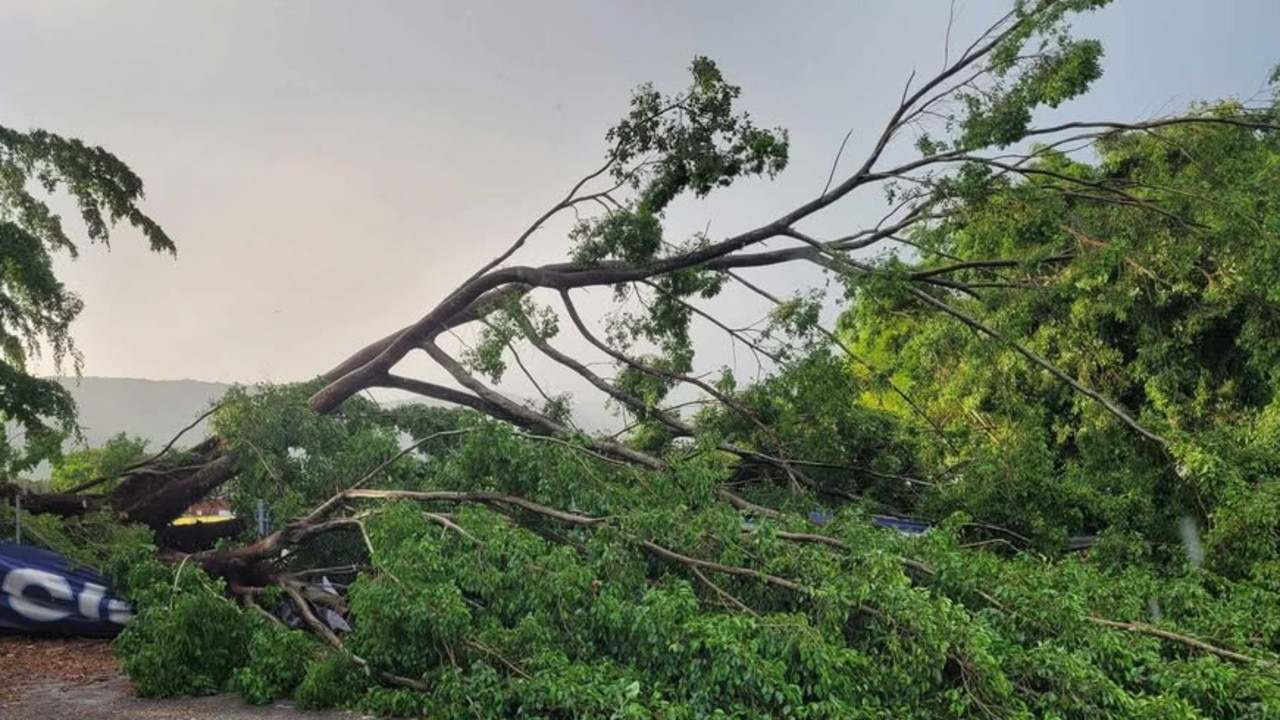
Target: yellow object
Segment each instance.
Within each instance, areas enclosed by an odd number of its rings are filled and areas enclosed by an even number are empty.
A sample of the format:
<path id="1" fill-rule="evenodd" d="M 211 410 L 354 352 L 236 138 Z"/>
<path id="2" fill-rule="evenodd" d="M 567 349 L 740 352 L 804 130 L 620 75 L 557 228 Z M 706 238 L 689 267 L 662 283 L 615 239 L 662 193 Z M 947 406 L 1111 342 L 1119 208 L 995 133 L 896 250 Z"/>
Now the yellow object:
<path id="1" fill-rule="evenodd" d="M 231 516 L 183 516 L 174 520 L 171 524 L 175 526 L 184 525 L 189 525 L 201 523 L 213 523 L 230 521 L 236 519 Z"/>

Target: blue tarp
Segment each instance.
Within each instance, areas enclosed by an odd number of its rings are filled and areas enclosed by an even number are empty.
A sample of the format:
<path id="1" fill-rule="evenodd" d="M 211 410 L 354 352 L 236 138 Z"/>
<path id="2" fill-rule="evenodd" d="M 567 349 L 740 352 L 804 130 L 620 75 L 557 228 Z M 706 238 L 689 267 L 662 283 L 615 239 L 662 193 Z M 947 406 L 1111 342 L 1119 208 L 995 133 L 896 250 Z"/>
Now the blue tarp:
<path id="1" fill-rule="evenodd" d="M 876 515 L 871 517 L 875 526 L 895 529 L 904 534 L 911 535 L 924 534 L 930 527 L 929 523 L 890 516 Z M 826 525 L 832 518 L 832 514 L 814 511 L 809 514 L 810 521 L 820 525 Z"/>
<path id="2" fill-rule="evenodd" d="M 932 527 L 929 523 L 921 521 L 882 515 L 873 515 L 872 520 L 873 524 L 879 527 L 895 529 L 906 535 L 922 535 Z M 1076 535 L 1068 538 L 1065 547 L 1066 551 L 1073 551 L 1086 550 L 1098 543 L 1098 535 Z M 832 518 L 831 514 L 812 510 L 809 515 L 810 521 L 820 525 L 826 525 Z"/>
<path id="3" fill-rule="evenodd" d="M 904 534 L 913 535 L 917 535 L 922 534 L 930 529 L 930 524 L 920 521 L 910 520 L 888 516 L 876 516 L 873 520 L 874 524 L 880 527 L 893 528 Z"/>
<path id="4" fill-rule="evenodd" d="M 99 637 L 115 636 L 133 617 L 132 608 L 123 601 L 110 597 L 109 582 L 97 572 L 87 568 L 75 568 L 63 556 L 40 548 L 11 543 L 0 543 L 0 630 Z"/>

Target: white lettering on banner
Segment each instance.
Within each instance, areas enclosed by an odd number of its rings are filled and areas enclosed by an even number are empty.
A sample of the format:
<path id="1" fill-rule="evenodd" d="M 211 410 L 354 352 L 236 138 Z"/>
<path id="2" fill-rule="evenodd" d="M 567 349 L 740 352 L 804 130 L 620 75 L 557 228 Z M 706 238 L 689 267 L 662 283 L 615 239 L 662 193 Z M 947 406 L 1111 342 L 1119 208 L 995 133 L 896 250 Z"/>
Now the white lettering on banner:
<path id="1" fill-rule="evenodd" d="M 113 623 L 121 625 L 127 625 L 134 617 L 131 607 L 126 603 L 122 601 L 113 599 L 108 602 L 108 620 Z"/>
<path id="2" fill-rule="evenodd" d="M 71 611 L 52 608 L 46 603 L 29 599 L 24 595 L 27 589 L 33 587 L 42 588 L 51 598 L 76 603 L 79 615 L 88 620 L 97 621 L 102 619 L 102 601 L 107 590 L 104 586 L 94 583 L 86 583 L 77 596 L 67 579 L 57 574 L 32 568 L 17 568 L 8 572 L 0 583 L 0 595 L 6 596 L 10 609 L 22 616 L 35 622 L 51 622 L 63 620 L 75 614 Z M 106 618 L 108 622 L 121 625 L 128 624 L 134 617 L 131 606 L 121 600 L 111 599 L 106 602 Z"/>
<path id="3" fill-rule="evenodd" d="M 24 590 L 30 586 L 42 587 L 51 597 L 69 601 L 74 598 L 70 585 L 65 578 L 49 572 L 28 568 L 18 568 L 10 571 L 0 585 L 0 591 L 7 595 L 9 604 L 13 611 L 31 620 L 42 622 L 49 622 L 64 619 L 72 612 L 53 609 L 24 598 Z"/>
<path id="4" fill-rule="evenodd" d="M 94 620 L 100 619 L 100 604 L 106 590 L 103 586 L 92 583 L 86 583 L 81 592 L 78 599 L 79 614 L 87 618 Z"/>

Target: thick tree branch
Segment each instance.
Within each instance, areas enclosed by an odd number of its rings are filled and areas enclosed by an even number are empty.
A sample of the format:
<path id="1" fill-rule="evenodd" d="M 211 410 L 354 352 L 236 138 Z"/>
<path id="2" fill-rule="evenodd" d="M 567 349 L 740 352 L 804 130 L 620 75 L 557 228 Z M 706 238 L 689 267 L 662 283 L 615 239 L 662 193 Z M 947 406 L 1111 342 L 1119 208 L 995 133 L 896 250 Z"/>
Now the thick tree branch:
<path id="1" fill-rule="evenodd" d="M 425 397 L 472 409 L 499 420 L 521 427 L 529 427 L 520 415 L 509 413 L 502 407 L 491 403 L 474 395 L 430 382 L 392 374 L 387 374 L 373 383 L 371 387 L 379 387 L 402 390 Z"/>
<path id="2" fill-rule="evenodd" d="M 132 463 L 115 475 L 99 477 L 76 486 L 66 491 L 69 495 L 83 492 L 115 479 L 128 475 L 135 471 L 150 466 L 164 457 L 173 447 L 180 438 L 223 407 L 221 402 L 211 407 L 182 429 L 167 442 L 160 451 L 142 460 Z"/>
<path id="3" fill-rule="evenodd" d="M 528 285 L 512 284 L 497 288 L 479 297 L 472 303 L 440 326 L 439 332 L 444 332 L 468 324 L 504 307 L 509 303 L 522 297 L 534 288 Z M 370 344 L 328 372 L 320 377 L 326 382 L 332 382 L 363 366 L 376 358 L 412 326 L 406 326 Z"/>

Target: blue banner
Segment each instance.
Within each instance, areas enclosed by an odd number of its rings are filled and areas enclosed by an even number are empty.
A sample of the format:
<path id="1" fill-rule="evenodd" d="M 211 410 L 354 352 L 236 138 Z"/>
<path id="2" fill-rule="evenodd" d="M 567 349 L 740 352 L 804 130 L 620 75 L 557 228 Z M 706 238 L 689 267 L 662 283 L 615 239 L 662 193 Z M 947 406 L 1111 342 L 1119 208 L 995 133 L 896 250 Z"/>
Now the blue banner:
<path id="1" fill-rule="evenodd" d="M 63 556 L 40 548 L 10 543 L 0 543 L 0 629 L 35 633 L 103 637 L 115 636 L 133 617 L 132 609 L 126 602 L 110 597 L 109 582 L 94 570 L 87 568 L 74 568 Z"/>

